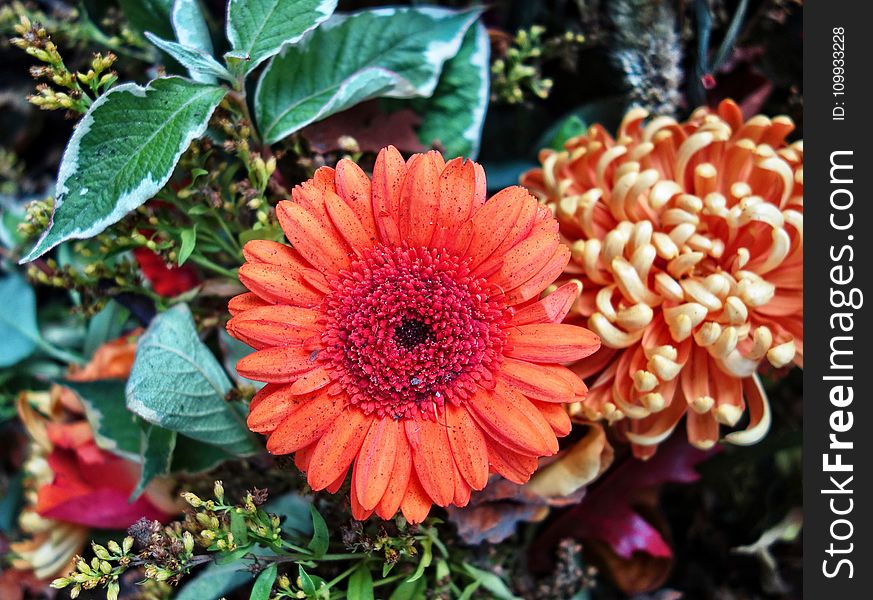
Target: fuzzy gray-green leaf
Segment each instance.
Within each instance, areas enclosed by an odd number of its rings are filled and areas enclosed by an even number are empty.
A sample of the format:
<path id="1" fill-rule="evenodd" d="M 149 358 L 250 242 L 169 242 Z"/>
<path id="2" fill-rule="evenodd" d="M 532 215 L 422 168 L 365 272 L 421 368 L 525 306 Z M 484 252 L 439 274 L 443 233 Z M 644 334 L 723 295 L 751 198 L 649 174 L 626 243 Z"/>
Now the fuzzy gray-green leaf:
<path id="1" fill-rule="evenodd" d="M 216 445 L 233 454 L 246 455 L 257 452 L 259 447 L 245 425 L 242 416 L 224 397 L 231 387 L 231 382 L 210 350 L 199 340 L 190 311 L 186 305 L 181 304 L 156 317 L 139 341 L 136 357 L 126 390 L 128 408 L 147 421 L 205 443 Z"/>

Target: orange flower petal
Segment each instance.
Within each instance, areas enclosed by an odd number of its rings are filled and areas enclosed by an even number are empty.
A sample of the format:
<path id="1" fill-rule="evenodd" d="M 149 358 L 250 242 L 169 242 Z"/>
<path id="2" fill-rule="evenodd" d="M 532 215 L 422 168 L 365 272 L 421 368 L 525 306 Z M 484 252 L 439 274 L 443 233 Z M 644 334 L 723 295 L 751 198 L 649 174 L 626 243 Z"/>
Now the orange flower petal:
<path id="1" fill-rule="evenodd" d="M 452 502 L 453 506 L 462 507 L 466 506 L 469 502 L 472 492 L 471 488 L 461 475 L 456 462 L 453 469 L 454 494 Z"/>
<path id="2" fill-rule="evenodd" d="M 356 409 L 347 409 L 340 417 L 335 419 L 332 425 L 322 436 L 310 462 L 307 478 L 309 485 L 316 491 L 323 489 L 329 485 L 349 467 L 360 449 L 368 430 L 375 418 L 367 415 Z"/>
<path id="3" fill-rule="evenodd" d="M 556 435 L 562 437 L 568 435 L 572 429 L 572 423 L 565 407 L 560 404 L 545 402 L 532 401 L 532 403 L 539 411 L 552 428 Z"/>
<path id="4" fill-rule="evenodd" d="M 408 419 L 404 423 L 407 438 L 412 449 L 413 463 L 418 480 L 434 502 L 440 506 L 446 506 L 451 503 L 454 493 L 454 484 L 451 478 L 453 459 L 446 429 L 443 424 L 427 419 L 414 420 Z"/>
<path id="5" fill-rule="evenodd" d="M 568 380 L 570 378 L 558 374 L 554 369 L 524 361 L 506 358 L 501 366 L 500 375 L 513 387 L 529 398 L 549 402 L 571 402 L 575 400 L 575 390 Z M 577 377 L 568 370 L 569 377 Z"/>
<path id="6" fill-rule="evenodd" d="M 374 217 L 382 242 L 387 244 L 398 245 L 401 241 L 398 225 L 400 197 L 406 168 L 405 162 L 397 149 L 391 145 L 379 152 L 373 169 L 372 190 L 372 204 Z"/>
<path id="7" fill-rule="evenodd" d="M 270 240 L 251 240 L 244 245 L 243 252 L 244 257 L 248 262 L 263 263 L 288 267 L 298 271 L 307 268 L 307 265 L 302 257 L 296 250 L 285 244 Z"/>
<path id="8" fill-rule="evenodd" d="M 688 441 L 694 446 L 700 449 L 708 449 L 715 445 L 718 440 L 719 432 L 719 425 L 711 411 L 701 414 L 689 410 L 686 417 L 687 423 Z"/>
<path id="9" fill-rule="evenodd" d="M 290 385 L 290 392 L 296 394 L 301 395 L 316 391 L 321 389 L 327 385 L 332 381 L 330 371 L 323 367 L 317 367 L 312 370 L 302 375 Z"/>
<path id="10" fill-rule="evenodd" d="M 398 437 L 405 434 L 400 431 L 401 424 L 392 418 L 379 418 L 372 424 L 365 438 L 356 462 L 353 485 L 358 499 L 362 507 L 369 510 L 375 508 L 385 493 L 393 473 Z"/>
<path id="11" fill-rule="evenodd" d="M 375 233 L 367 230 L 347 202 L 335 194 L 328 194 L 325 199 L 326 209 L 332 223 L 356 254 L 360 256 L 362 251 L 373 246 L 376 240 Z"/>
<path id="12" fill-rule="evenodd" d="M 353 467 L 352 476 L 352 484 L 350 488 L 350 504 L 353 518 L 360 521 L 368 519 L 374 511 L 373 508 L 366 509 L 360 502 L 355 483 L 358 479 L 358 470 L 359 464 L 357 461 Z"/>
<path id="13" fill-rule="evenodd" d="M 241 359 L 237 364 L 237 371 L 240 375 L 249 379 L 271 383 L 287 383 L 293 381 L 299 376 L 315 368 L 315 358 L 317 354 L 299 346 L 269 348 L 255 352 Z"/>
<path id="14" fill-rule="evenodd" d="M 308 471 L 311 459 L 317 445 L 317 442 L 313 442 L 297 451 L 294 454 L 294 462 L 298 469 L 304 473 Z"/>
<path id="15" fill-rule="evenodd" d="M 418 524 L 424 521 L 427 516 L 432 505 L 431 499 L 418 479 L 417 475 L 413 471 L 402 502 L 400 508 L 406 520 L 411 524 Z"/>
<path id="16" fill-rule="evenodd" d="M 399 226 L 400 234 L 403 240 L 413 247 L 425 246 L 429 243 L 436 227 L 440 204 L 439 172 L 436 159 L 437 153 L 432 151 L 426 154 L 413 156 L 408 164 L 401 195 Z"/>
<path id="17" fill-rule="evenodd" d="M 355 162 L 348 159 L 343 159 L 338 162 L 336 169 L 336 184 L 337 192 L 348 204 L 352 209 L 369 236 L 375 239 L 378 234 L 375 223 L 371 198 L 371 184 L 369 178 Z"/>
<path id="18" fill-rule="evenodd" d="M 239 269 L 239 279 L 248 288 L 269 302 L 305 306 L 315 306 L 321 301 L 323 294 L 311 288 L 302 276 L 301 272 L 292 270 L 291 268 L 263 263 L 245 263 Z"/>
<path id="19" fill-rule="evenodd" d="M 466 161 L 462 158 L 455 158 L 448 162 L 439 177 L 439 187 L 438 224 L 445 228 L 448 232 L 452 232 L 468 220 L 473 209 L 477 190 L 476 171 L 473 161 Z"/>
<path id="20" fill-rule="evenodd" d="M 258 433 L 268 433 L 274 431 L 284 419 L 305 402 L 312 399 L 293 394 L 289 385 L 281 386 L 270 384 L 258 392 L 250 405 L 250 410 L 247 422 L 249 429 Z"/>
<path id="21" fill-rule="evenodd" d="M 404 498 L 413 470 L 411 449 L 406 438 L 405 432 L 398 432 L 395 451 L 395 458 L 391 476 L 385 491 L 376 508 L 377 514 L 384 519 L 390 519 L 397 513 Z"/>
<path id="22" fill-rule="evenodd" d="M 326 166 L 317 168 L 311 179 L 293 188 L 292 193 L 293 200 L 298 203 L 311 209 L 317 209 L 323 206 L 323 199 L 325 192 L 336 192 L 335 180 L 337 176 L 334 169 Z"/>
<path id="23" fill-rule="evenodd" d="M 470 487 L 477 490 L 483 489 L 487 482 L 488 476 L 488 460 L 485 436 L 465 407 L 447 403 L 446 408 L 446 418 L 447 430 L 451 448 L 458 470 Z"/>
<path id="24" fill-rule="evenodd" d="M 489 258 L 492 254 L 503 242 L 512 230 L 525 203 L 531 196 L 522 188 L 515 186 L 500 191 L 485 203 L 472 217 L 472 237 L 466 255 L 471 258 L 471 268 L 475 268 Z"/>
<path id="25" fill-rule="evenodd" d="M 297 345 L 314 336 L 320 335 L 323 330 L 321 325 L 316 324 L 318 313 L 303 308 L 284 305 L 278 305 L 252 309 L 231 319 L 227 324 L 227 331 L 255 348 L 273 346 Z"/>
<path id="26" fill-rule="evenodd" d="M 488 444 L 488 453 L 489 465 L 492 470 L 509 481 L 522 485 L 529 480 L 532 473 L 537 469 L 538 461 L 536 457 L 529 456 L 517 453 L 510 450 L 491 440 Z"/>
<path id="27" fill-rule="evenodd" d="M 269 302 L 263 299 L 253 292 L 247 292 L 236 296 L 229 301 L 228 308 L 229 313 L 233 316 L 254 308 L 266 306 L 270 306 Z"/>
<path id="28" fill-rule="evenodd" d="M 502 264 L 497 272 L 489 278 L 490 282 L 503 290 L 511 290 L 528 281 L 541 270 L 544 262 L 554 254 L 560 242 L 558 233 L 550 231 L 541 231 L 528 237 L 510 249 L 503 257 Z"/>
<path id="29" fill-rule="evenodd" d="M 347 477 L 351 464 L 345 467 L 342 472 L 332 483 L 328 485 L 325 489 L 328 493 L 333 494 L 337 493 L 340 489 L 344 483 Z"/>
<path id="30" fill-rule="evenodd" d="M 332 228 L 328 228 L 325 223 L 320 222 L 313 214 L 300 205 L 287 201 L 280 201 L 276 208 L 276 213 L 283 230 L 289 240 L 305 259 L 317 269 L 323 272 L 335 273 L 349 267 L 348 251 L 339 234 Z"/>
<path id="31" fill-rule="evenodd" d="M 572 362 L 593 354 L 600 346 L 600 338 L 590 330 L 577 326 L 562 324 L 531 324 L 507 329 L 507 347 L 504 353 L 510 357 L 536 362 Z"/>
<path id="32" fill-rule="evenodd" d="M 471 413 L 482 427 L 487 435 L 508 448 L 521 453 L 536 456 L 553 455 L 558 449 L 558 443 L 550 426 L 532 404 L 520 394 L 498 381 L 497 385 L 493 391 L 479 389 L 468 401 L 467 405 Z"/>
<path id="33" fill-rule="evenodd" d="M 509 291 L 506 295 L 506 302 L 511 304 L 523 302 L 535 297 L 558 277 L 565 268 L 570 258 L 570 251 L 565 245 L 560 245 L 556 249 L 553 255 L 542 267 L 536 274 L 513 290 Z"/>
<path id="34" fill-rule="evenodd" d="M 544 298 L 517 311 L 513 316 L 510 322 L 511 325 L 522 325 L 540 323 L 560 323 L 569 312 L 579 295 L 580 284 L 572 282 L 562 286 Z"/>
<path id="35" fill-rule="evenodd" d="M 325 393 L 320 393 L 311 400 L 301 405 L 299 409 L 290 414 L 276 429 L 270 436 L 267 442 L 267 450 L 273 454 L 288 454 L 299 450 L 319 439 L 343 410 L 344 398 L 338 395 L 332 396 Z"/>

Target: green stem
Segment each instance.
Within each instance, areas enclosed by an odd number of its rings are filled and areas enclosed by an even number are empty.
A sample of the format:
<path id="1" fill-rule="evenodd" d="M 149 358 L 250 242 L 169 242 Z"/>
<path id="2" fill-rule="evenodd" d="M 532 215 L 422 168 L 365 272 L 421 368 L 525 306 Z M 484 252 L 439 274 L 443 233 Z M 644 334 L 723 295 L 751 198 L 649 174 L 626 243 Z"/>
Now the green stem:
<path id="1" fill-rule="evenodd" d="M 218 274 L 233 280 L 237 280 L 237 276 L 236 272 L 227 269 L 198 254 L 193 254 L 188 258 L 190 260 L 199 266 Z"/>
<path id="2" fill-rule="evenodd" d="M 361 563 L 357 563 L 352 566 L 341 573 L 333 579 L 326 584 L 327 588 L 331 588 L 338 583 L 344 579 L 349 576 L 356 570 L 357 570 Z"/>

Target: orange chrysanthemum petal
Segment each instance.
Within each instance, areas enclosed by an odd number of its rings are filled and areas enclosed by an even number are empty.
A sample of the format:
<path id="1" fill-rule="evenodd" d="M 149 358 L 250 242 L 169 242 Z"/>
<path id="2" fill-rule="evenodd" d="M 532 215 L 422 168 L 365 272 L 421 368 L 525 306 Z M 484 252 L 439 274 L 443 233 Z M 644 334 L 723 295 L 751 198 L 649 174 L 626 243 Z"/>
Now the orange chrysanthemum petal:
<path id="1" fill-rule="evenodd" d="M 776 368 L 803 363 L 803 143 L 786 141 L 795 126 L 789 118 L 758 115 L 745 121 L 738 105 L 727 99 L 715 111 L 701 107 L 683 124 L 668 117 L 651 118 L 642 108 L 629 110 L 615 139 L 598 124 L 569 141 L 561 151 L 543 150 L 541 167 L 523 175 L 522 182 L 557 214 L 562 237 L 573 252 L 565 273 L 580 280 L 585 292 L 571 310 L 569 321 L 587 325 L 602 338 L 604 347 L 599 354 L 571 367 L 575 373 L 596 379 L 581 408 L 586 418 L 614 421 L 633 443 L 636 456 L 648 457 L 686 414 L 689 441 L 705 449 L 719 440 L 719 425 L 734 428 L 748 408 L 752 422 L 746 430 L 729 432 L 723 439 L 744 445 L 761 439 L 769 425 L 769 411 L 754 374 L 765 359 Z"/>

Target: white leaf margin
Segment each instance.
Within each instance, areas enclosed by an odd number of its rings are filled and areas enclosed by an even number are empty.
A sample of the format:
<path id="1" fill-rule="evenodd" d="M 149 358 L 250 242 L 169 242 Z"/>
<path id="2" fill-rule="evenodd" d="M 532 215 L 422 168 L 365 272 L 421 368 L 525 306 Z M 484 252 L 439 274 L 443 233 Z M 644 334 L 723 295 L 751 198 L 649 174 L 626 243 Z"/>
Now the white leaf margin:
<path id="1" fill-rule="evenodd" d="M 432 40 L 427 46 L 424 54 L 428 63 L 436 66 L 433 76 L 418 87 L 396 73 L 380 66 L 367 66 L 353 73 L 341 82 L 332 96 L 315 115 L 291 127 L 280 129 L 278 133 L 272 133 L 283 117 L 277 117 L 267 126 L 261 126 L 265 141 L 269 144 L 275 143 L 293 133 L 333 113 L 335 107 L 342 105 L 349 98 L 343 93 L 363 83 L 366 76 L 372 73 L 383 76 L 393 83 L 394 90 L 374 96 L 369 96 L 343 108 L 346 109 L 359 103 L 375 97 L 406 98 L 431 96 L 435 90 L 445 62 L 454 57 L 459 51 L 465 35 L 484 10 L 480 7 L 475 7 L 461 11 L 431 6 L 423 7 L 390 7 L 365 10 L 349 13 L 335 14 L 321 25 L 322 32 L 332 29 L 349 19 L 366 14 L 378 16 L 391 17 L 399 13 L 414 12 L 427 15 L 437 20 L 452 17 L 467 12 L 468 22 L 451 40 Z M 262 84 L 273 65 L 272 61 L 260 76 L 255 91 L 255 114 L 264 114 L 261 105 L 261 90 Z M 304 45 L 313 34 L 313 30 L 308 30 L 298 45 Z M 287 50 L 287 46 L 278 54 L 283 55 Z M 283 115 L 294 108 L 284 110 Z"/>
<path id="2" fill-rule="evenodd" d="M 173 166 L 159 181 L 146 176 L 138 186 L 124 194 L 116 200 L 115 208 L 106 216 L 83 228 L 74 229 L 55 241 L 47 242 L 53 230 L 54 216 L 63 204 L 63 194 L 70 190 L 65 186 L 66 182 L 78 169 L 78 164 L 81 140 L 90 130 L 94 120 L 92 114 L 115 94 L 128 93 L 137 97 L 145 97 L 151 85 L 157 81 L 173 79 L 188 81 L 181 77 L 172 76 L 157 79 L 150 82 L 145 87 L 132 83 L 122 84 L 111 89 L 96 100 L 76 127 L 63 155 L 55 188 L 55 204 L 49 224 L 29 253 L 20 260 L 18 264 L 24 264 L 37 258 L 61 243 L 70 239 L 88 239 L 102 232 L 107 227 L 118 221 L 160 190 L 169 180 L 178 161 L 193 140 L 202 136 L 205 132 L 212 114 L 223 97 L 219 98 L 198 127 L 189 129 L 177 148 L 172 160 Z M 177 113 L 199 98 L 199 96 L 179 107 Z M 219 89 L 214 86 L 203 86 L 205 94 L 208 87 L 210 92 Z"/>
<path id="3" fill-rule="evenodd" d="M 315 9 L 321 16 L 316 18 L 312 25 L 299 34 L 285 40 L 278 46 L 252 61 L 250 54 L 251 48 L 247 49 L 241 48 L 242 43 L 233 27 L 231 13 L 234 7 L 245 3 L 249 0 L 228 0 L 226 14 L 226 37 L 233 49 L 224 56 L 246 60 L 245 73 L 249 73 L 265 61 L 271 58 L 290 45 L 298 43 L 308 34 L 320 26 L 332 16 L 339 0 L 323 0 Z M 276 6 L 288 0 L 273 0 Z"/>

